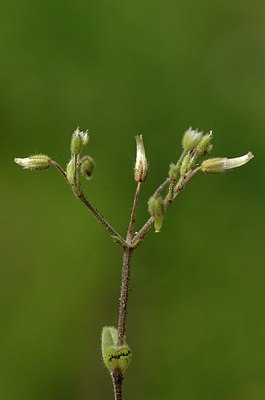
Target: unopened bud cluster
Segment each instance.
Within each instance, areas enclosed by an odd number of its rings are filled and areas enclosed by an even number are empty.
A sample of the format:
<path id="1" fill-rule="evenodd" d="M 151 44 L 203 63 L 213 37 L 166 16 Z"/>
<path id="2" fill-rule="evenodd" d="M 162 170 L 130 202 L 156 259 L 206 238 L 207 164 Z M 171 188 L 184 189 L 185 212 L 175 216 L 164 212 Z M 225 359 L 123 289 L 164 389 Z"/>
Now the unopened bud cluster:
<path id="1" fill-rule="evenodd" d="M 86 130 L 85 132 L 81 131 L 77 128 L 72 135 L 70 148 L 71 152 L 71 158 L 66 168 L 66 173 L 67 179 L 77 196 L 80 192 L 79 181 L 79 169 L 82 175 L 88 180 L 90 180 L 92 176 L 94 169 L 95 163 L 91 156 L 85 156 L 82 158 L 80 158 L 81 153 L 86 146 L 89 140 L 88 132 Z"/>

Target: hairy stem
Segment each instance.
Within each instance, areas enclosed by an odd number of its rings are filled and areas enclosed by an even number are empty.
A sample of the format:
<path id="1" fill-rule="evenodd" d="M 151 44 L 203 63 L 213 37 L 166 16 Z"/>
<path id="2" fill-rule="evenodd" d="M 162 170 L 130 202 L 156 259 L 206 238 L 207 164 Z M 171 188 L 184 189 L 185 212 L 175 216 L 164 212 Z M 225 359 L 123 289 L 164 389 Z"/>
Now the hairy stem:
<path id="1" fill-rule="evenodd" d="M 117 400 L 122 400 L 122 383 L 123 377 L 120 371 L 119 370 L 112 372 L 112 378 L 114 390 L 114 399 Z"/>
<path id="2" fill-rule="evenodd" d="M 160 186 L 157 188 L 153 194 L 153 197 L 158 197 L 169 185 L 171 181 L 170 177 L 166 178 L 164 182 L 162 182 Z"/>
<path id="3" fill-rule="evenodd" d="M 91 201 L 87 199 L 83 192 L 81 191 L 77 196 L 80 200 L 98 220 L 104 227 L 114 239 L 117 238 L 117 243 L 125 245 L 125 241 L 121 236 L 107 221 L 91 202 Z"/>
<path id="4" fill-rule="evenodd" d="M 160 185 L 155 191 L 153 194 L 153 197 L 158 197 L 172 182 L 174 183 L 168 176 Z M 176 167 L 178 170 L 179 172 L 181 164 L 183 160 L 187 153 L 186 149 L 185 151 L 184 149 L 180 156 L 179 160 L 177 162 Z"/>
<path id="5" fill-rule="evenodd" d="M 127 309 L 128 299 L 129 288 L 130 272 L 130 263 L 132 252 L 133 250 L 129 247 L 125 247 L 123 255 L 122 276 L 120 296 L 119 314 L 118 323 L 118 344 L 120 347 L 123 343 L 125 338 L 126 324 Z"/>
<path id="6" fill-rule="evenodd" d="M 118 328 L 118 346 L 122 346 L 125 340 L 126 326 L 127 309 L 128 303 L 129 285 L 130 275 L 130 264 L 132 253 L 134 249 L 131 247 L 131 243 L 137 208 L 140 192 L 142 182 L 138 182 L 136 188 L 130 217 L 129 224 L 126 237 L 126 244 L 123 248 L 123 253 L 122 276 L 121 280 L 120 301 L 119 305 Z M 120 370 L 116 370 L 112 375 L 114 387 L 115 400 L 122 400 L 122 386 L 123 376 Z"/>
<path id="7" fill-rule="evenodd" d="M 56 168 L 59 173 L 61 173 L 61 174 L 67 182 L 68 184 L 67 176 L 65 172 L 61 166 L 55 161 L 51 159 L 50 158 L 49 163 L 55 168 Z"/>
<path id="8" fill-rule="evenodd" d="M 188 174 L 182 181 L 179 181 L 179 184 L 177 184 L 174 190 L 173 195 L 173 200 L 176 200 L 175 199 L 183 189 L 189 182 L 193 177 L 195 175 L 201 170 L 201 167 L 199 166 Z M 138 241 L 142 239 L 150 229 L 152 226 L 154 222 L 154 218 L 152 217 L 151 216 L 139 231 L 134 237 L 131 242 L 132 246 L 136 245 Z M 167 209 L 170 204 L 171 206 L 172 201 L 169 201 L 167 198 L 164 201 L 164 205 Z"/>
<path id="9" fill-rule="evenodd" d="M 98 220 L 104 227 L 108 232 L 116 241 L 116 242 L 122 246 L 126 245 L 125 241 L 122 237 L 108 222 L 103 216 L 97 209 L 90 200 L 87 199 L 85 195 L 81 190 L 79 187 L 80 191 L 76 194 L 80 200 L 89 210 Z M 59 171 L 64 178 L 68 183 L 69 183 L 65 172 L 61 166 L 56 162 L 53 160 L 49 160 L 50 164 Z"/>
<path id="10" fill-rule="evenodd" d="M 138 182 L 135 192 L 135 194 L 130 219 L 129 225 L 126 238 L 127 242 L 130 242 L 132 238 L 133 233 L 133 229 L 135 221 L 136 211 L 140 193 L 141 186 L 142 182 Z"/>

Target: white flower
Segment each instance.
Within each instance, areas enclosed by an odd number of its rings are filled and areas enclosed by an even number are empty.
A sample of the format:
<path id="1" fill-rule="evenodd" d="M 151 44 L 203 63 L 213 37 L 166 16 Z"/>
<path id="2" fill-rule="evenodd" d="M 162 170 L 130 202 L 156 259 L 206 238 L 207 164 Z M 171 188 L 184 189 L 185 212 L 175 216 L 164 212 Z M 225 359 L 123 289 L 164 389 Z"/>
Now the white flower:
<path id="1" fill-rule="evenodd" d="M 201 165 L 201 169 L 203 172 L 212 173 L 219 173 L 224 171 L 242 166 L 251 160 L 254 156 L 251 152 L 248 152 L 248 153 L 240 157 L 232 158 L 231 159 L 225 158 L 214 158 L 203 161 Z"/>

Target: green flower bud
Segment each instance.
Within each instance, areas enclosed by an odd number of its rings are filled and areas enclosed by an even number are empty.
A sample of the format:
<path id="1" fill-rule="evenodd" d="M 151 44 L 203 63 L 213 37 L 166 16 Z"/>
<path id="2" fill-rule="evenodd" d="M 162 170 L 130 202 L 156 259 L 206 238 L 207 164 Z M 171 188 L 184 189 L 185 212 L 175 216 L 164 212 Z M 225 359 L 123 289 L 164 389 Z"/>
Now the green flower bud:
<path id="1" fill-rule="evenodd" d="M 184 150 L 189 151 L 193 149 L 197 146 L 201 139 L 203 134 L 203 132 L 199 132 L 198 130 L 194 130 L 190 127 L 184 134 L 182 140 L 182 146 Z"/>
<path id="2" fill-rule="evenodd" d="M 248 153 L 240 157 L 230 159 L 226 158 L 214 158 L 203 161 L 201 165 L 201 169 L 203 172 L 212 173 L 220 173 L 230 169 L 236 168 L 242 166 L 251 160 L 254 156 L 251 152 L 248 152 Z"/>
<path id="3" fill-rule="evenodd" d="M 24 168 L 24 169 L 37 170 L 47 169 L 49 166 L 50 157 L 46 156 L 48 155 L 41 154 L 37 154 L 39 155 L 33 155 L 26 158 L 15 158 L 14 161 L 16 163 Z"/>
<path id="4" fill-rule="evenodd" d="M 103 361 L 107 369 L 112 373 L 116 370 L 118 370 L 124 373 L 128 367 L 132 357 L 132 352 L 128 345 L 125 343 L 121 346 L 117 346 L 118 330 L 114 327 L 104 327 L 102 333 L 102 353 Z"/>
<path id="5" fill-rule="evenodd" d="M 77 128 L 74 132 L 72 136 L 71 143 L 71 154 L 74 155 L 79 155 L 88 142 L 88 138 L 89 139 L 87 131 L 83 132 L 78 129 L 80 128 Z"/>
<path id="6" fill-rule="evenodd" d="M 88 180 L 89 180 L 92 178 L 93 170 L 94 172 L 95 163 L 92 157 L 88 156 L 84 156 L 80 161 L 80 170 L 83 176 Z"/>
<path id="7" fill-rule="evenodd" d="M 148 202 L 148 210 L 150 214 L 154 219 L 154 223 L 155 231 L 156 233 L 160 232 L 160 231 L 162 227 L 164 216 L 164 205 L 162 197 L 157 197 L 151 196 Z"/>
<path id="8" fill-rule="evenodd" d="M 191 154 L 189 152 L 184 158 L 181 165 L 180 170 L 180 176 L 184 176 L 190 169 Z"/>
<path id="9" fill-rule="evenodd" d="M 201 156 L 208 154 L 212 149 L 212 146 L 213 148 L 211 141 L 212 143 L 213 135 L 211 130 L 210 132 L 202 137 L 199 143 L 196 148 L 198 152 L 198 155 Z"/>
<path id="10" fill-rule="evenodd" d="M 145 150 L 142 135 L 137 135 L 136 138 L 136 160 L 134 170 L 134 177 L 137 183 L 138 182 L 143 182 L 145 179 L 147 175 L 148 169 L 148 165 L 147 160 L 145 154 Z"/>
<path id="11" fill-rule="evenodd" d="M 171 180 L 176 181 L 178 179 L 179 175 L 179 166 L 177 164 L 171 163 L 169 166 L 169 170 L 168 175 Z"/>
<path id="12" fill-rule="evenodd" d="M 76 169 L 75 162 L 74 158 L 72 158 L 67 165 L 66 169 L 66 173 L 68 182 L 72 185 L 75 185 Z"/>

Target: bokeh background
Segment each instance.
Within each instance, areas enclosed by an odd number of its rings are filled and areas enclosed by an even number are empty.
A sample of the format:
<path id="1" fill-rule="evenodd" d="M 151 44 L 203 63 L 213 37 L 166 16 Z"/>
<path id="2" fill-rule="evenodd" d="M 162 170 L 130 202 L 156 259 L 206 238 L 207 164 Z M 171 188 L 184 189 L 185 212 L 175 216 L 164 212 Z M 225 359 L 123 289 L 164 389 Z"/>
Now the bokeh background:
<path id="1" fill-rule="evenodd" d="M 265 46 L 264 3 L 259 1 L 101 0 L 1 1 L 0 28 L 1 203 L 0 334 L 0 398 L 4 400 L 99 400 L 113 398 L 111 381 L 101 362 L 100 335 L 102 325 L 116 325 L 121 263 L 121 252 L 98 223 L 74 197 L 62 178 L 53 169 L 35 173 L 23 170 L 13 163 L 13 158 L 41 152 L 47 153 L 63 165 L 68 161 L 70 135 L 77 126 L 90 131 L 89 153 L 97 160 L 94 179 L 85 187 L 88 196 L 115 227 L 123 234 L 126 230 L 134 188 L 132 169 L 135 156 L 134 135 L 143 133 L 150 169 L 150 173 L 143 189 L 137 223 L 138 228 L 147 218 L 147 198 L 167 174 L 169 163 L 178 159 L 182 133 L 190 126 L 206 131 L 215 131 L 213 156 L 237 156 L 252 150 L 256 157 L 246 167 L 217 176 L 197 175 L 169 211 L 161 234 L 150 233 L 133 258 L 127 339 L 135 354 L 124 384 L 125 399 L 238 400 L 265 400 L 265 272 L 264 268 Z"/>

